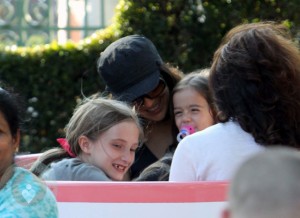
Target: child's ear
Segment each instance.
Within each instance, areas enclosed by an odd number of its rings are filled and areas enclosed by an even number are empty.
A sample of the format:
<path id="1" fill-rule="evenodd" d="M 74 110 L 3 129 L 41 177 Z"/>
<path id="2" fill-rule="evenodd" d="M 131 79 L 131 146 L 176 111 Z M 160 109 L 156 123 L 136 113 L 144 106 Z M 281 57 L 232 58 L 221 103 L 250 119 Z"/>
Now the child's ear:
<path id="1" fill-rule="evenodd" d="M 89 139 L 85 136 L 80 136 L 78 140 L 78 143 L 82 151 L 83 152 L 87 154 L 90 154 L 91 152 L 91 144 Z"/>

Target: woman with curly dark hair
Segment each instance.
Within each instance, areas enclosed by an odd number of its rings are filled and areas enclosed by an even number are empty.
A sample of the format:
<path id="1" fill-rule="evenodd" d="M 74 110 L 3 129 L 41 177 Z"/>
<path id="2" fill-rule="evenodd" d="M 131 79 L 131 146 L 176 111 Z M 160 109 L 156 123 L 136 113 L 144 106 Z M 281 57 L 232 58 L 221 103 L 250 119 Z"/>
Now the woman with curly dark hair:
<path id="1" fill-rule="evenodd" d="M 210 87 L 213 93 L 218 112 L 219 123 L 205 130 L 188 137 L 180 143 L 175 153 L 170 172 L 170 180 L 175 181 L 220 180 L 228 180 L 238 165 L 249 156 L 271 146 L 279 145 L 300 148 L 300 56 L 298 48 L 294 45 L 285 28 L 281 25 L 269 22 L 261 23 L 246 24 L 235 27 L 226 35 L 222 43 L 215 53 L 210 76 Z"/>

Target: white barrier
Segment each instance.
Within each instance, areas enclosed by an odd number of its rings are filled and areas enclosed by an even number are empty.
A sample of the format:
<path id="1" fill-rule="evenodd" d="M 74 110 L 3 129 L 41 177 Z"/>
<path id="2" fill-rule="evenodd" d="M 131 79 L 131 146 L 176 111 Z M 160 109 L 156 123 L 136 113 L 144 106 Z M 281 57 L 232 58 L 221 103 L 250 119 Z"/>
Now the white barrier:
<path id="1" fill-rule="evenodd" d="M 220 218 L 220 214 L 226 203 L 226 193 L 228 182 L 192 182 L 186 183 L 164 182 L 73 182 L 46 182 L 55 195 L 58 203 L 59 213 L 59 218 L 80 218 L 84 217 L 91 218 L 152 218 Z M 27 155 L 17 156 L 15 159 L 16 164 L 28 169 L 40 154 Z"/>
<path id="2" fill-rule="evenodd" d="M 54 193 L 58 201 L 59 213 L 61 218 L 65 218 L 69 217 L 76 218 L 86 217 L 93 218 L 99 217 L 108 218 L 118 218 L 122 217 L 127 218 L 189 218 L 220 218 L 220 214 L 225 204 L 225 199 L 227 186 L 227 182 L 201 182 L 185 183 L 163 182 L 46 182 Z"/>

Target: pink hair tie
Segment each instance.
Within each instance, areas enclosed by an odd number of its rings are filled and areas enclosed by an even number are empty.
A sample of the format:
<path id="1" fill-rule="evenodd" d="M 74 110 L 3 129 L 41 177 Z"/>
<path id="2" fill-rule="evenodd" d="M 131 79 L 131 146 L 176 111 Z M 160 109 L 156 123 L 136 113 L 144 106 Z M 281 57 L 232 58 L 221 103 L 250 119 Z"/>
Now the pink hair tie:
<path id="1" fill-rule="evenodd" d="M 72 157 L 76 157 L 76 156 L 71 150 L 70 146 L 68 142 L 65 138 L 58 138 L 57 141 L 64 150 Z"/>

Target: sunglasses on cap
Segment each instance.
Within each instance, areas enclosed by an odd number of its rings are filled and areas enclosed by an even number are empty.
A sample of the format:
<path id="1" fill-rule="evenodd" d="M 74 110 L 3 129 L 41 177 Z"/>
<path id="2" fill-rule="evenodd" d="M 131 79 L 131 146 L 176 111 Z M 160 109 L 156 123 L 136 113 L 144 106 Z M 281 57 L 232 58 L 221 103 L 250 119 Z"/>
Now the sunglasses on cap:
<path id="1" fill-rule="evenodd" d="M 165 81 L 161 78 L 160 77 L 158 85 L 151 91 L 147 94 L 141 96 L 132 101 L 132 105 L 137 107 L 145 105 L 144 104 L 144 98 L 153 99 L 154 99 L 160 96 L 164 91 L 166 87 L 166 85 Z"/>

